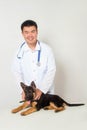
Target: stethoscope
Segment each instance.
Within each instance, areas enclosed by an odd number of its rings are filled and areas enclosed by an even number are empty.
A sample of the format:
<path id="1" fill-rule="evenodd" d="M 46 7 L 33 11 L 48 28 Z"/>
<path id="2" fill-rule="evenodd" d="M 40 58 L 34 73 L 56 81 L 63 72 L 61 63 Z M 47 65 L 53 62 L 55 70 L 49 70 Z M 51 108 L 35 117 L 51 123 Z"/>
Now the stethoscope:
<path id="1" fill-rule="evenodd" d="M 37 66 L 40 66 L 42 64 L 40 62 L 41 50 L 40 42 L 38 40 L 38 43 L 40 47 L 40 49 L 38 51 L 37 62 Z M 20 59 L 21 59 L 24 53 L 24 52 L 21 53 L 22 48 L 25 43 L 24 41 L 22 44 L 23 45 L 21 45 L 19 50 L 17 54 L 17 58 Z"/>

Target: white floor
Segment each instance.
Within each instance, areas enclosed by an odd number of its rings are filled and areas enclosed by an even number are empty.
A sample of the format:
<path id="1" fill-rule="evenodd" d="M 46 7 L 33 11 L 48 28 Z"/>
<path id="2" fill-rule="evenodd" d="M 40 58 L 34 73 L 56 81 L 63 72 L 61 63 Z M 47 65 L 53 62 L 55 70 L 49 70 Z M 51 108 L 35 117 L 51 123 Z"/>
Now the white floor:
<path id="1" fill-rule="evenodd" d="M 47 111 L 45 110 L 41 110 L 37 112 L 31 114 L 27 116 L 22 116 L 21 117 L 20 112 L 16 114 L 12 114 L 11 111 L 12 107 L 8 108 L 1 109 L 0 114 L 0 130 L 17 130 L 15 129 L 22 130 L 72 130 L 70 129 L 77 130 L 87 130 L 87 105 L 83 106 L 77 107 L 67 107 L 66 110 L 58 113 L 56 113 L 52 110 Z"/>

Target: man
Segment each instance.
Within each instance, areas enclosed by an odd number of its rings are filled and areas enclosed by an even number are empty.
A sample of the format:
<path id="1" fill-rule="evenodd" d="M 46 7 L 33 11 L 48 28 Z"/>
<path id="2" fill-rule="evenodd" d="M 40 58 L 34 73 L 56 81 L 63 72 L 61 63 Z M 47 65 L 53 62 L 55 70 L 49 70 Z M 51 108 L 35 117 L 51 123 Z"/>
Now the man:
<path id="1" fill-rule="evenodd" d="M 13 71 L 16 77 L 16 78 L 19 85 L 21 81 L 22 82 L 26 84 L 26 85 L 30 85 L 32 81 L 34 81 L 36 85 L 37 88 L 36 95 L 35 99 L 39 99 L 42 93 L 49 93 L 53 94 L 54 92 L 54 80 L 56 69 L 55 60 L 51 49 L 47 44 L 43 43 L 38 40 L 37 41 L 38 31 L 38 27 L 36 22 L 32 20 L 26 20 L 21 24 L 21 28 L 22 34 L 24 38 L 24 43 L 22 43 L 18 49 L 16 56 L 14 60 L 13 69 Z M 24 92 L 22 92 L 22 99 L 26 98 L 25 97 Z"/>

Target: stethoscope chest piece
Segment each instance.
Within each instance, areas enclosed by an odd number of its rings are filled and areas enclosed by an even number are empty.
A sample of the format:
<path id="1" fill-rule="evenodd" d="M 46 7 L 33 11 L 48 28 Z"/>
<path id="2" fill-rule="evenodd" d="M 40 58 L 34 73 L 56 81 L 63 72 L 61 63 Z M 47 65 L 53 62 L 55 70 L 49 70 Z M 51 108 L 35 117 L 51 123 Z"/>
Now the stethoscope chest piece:
<path id="1" fill-rule="evenodd" d="M 41 65 L 41 63 L 39 62 L 37 62 L 37 66 L 40 67 Z"/>

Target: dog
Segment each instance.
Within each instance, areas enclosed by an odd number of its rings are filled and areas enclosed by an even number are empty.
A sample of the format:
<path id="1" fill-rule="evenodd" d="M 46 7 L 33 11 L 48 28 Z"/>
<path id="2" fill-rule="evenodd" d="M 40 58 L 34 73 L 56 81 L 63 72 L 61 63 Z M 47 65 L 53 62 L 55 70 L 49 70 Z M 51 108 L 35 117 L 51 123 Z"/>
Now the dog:
<path id="1" fill-rule="evenodd" d="M 85 104 L 80 103 L 82 104 L 72 104 L 68 103 L 60 97 L 58 95 L 46 94 L 42 93 L 42 94 L 39 100 L 34 100 L 36 95 L 36 86 L 34 82 L 35 81 L 32 81 L 30 86 L 28 86 L 21 82 L 22 83 L 20 83 L 23 90 L 25 94 L 25 100 L 19 102 L 22 103 L 23 101 L 23 104 L 16 108 L 11 111 L 12 113 L 16 113 L 26 108 L 29 107 L 27 110 L 26 110 L 22 112 L 21 113 L 22 116 L 24 116 L 40 110 L 40 109 L 49 110 L 55 110 L 53 111 L 57 112 L 65 110 L 65 106 L 71 106 L 69 107 L 76 106 L 80 106 Z M 30 107 L 28 106 L 30 105 L 26 102 L 30 101 L 31 102 L 31 106 Z"/>

